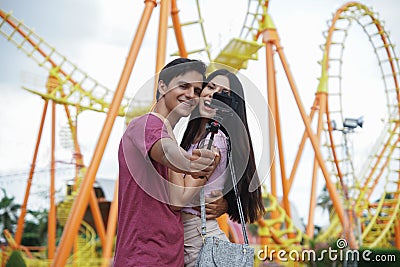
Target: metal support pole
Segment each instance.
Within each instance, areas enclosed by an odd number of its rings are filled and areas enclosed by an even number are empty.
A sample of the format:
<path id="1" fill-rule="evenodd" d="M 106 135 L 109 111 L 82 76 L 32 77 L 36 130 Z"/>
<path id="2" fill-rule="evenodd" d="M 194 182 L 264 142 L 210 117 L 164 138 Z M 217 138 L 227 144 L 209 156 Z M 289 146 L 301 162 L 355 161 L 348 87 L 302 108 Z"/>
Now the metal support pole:
<path id="1" fill-rule="evenodd" d="M 123 97 L 134 65 L 148 25 L 153 9 L 157 4 L 155 0 L 145 0 L 145 7 L 135 37 L 133 41 L 121 76 L 112 101 L 100 136 L 90 164 L 86 173 L 85 178 L 82 183 L 80 192 L 75 200 L 62 235 L 55 259 L 52 264 L 53 267 L 65 266 L 66 262 L 71 250 L 74 238 L 77 234 L 85 211 L 89 201 L 90 193 L 92 189 L 98 169 L 116 117 L 118 114 L 120 105 Z"/>

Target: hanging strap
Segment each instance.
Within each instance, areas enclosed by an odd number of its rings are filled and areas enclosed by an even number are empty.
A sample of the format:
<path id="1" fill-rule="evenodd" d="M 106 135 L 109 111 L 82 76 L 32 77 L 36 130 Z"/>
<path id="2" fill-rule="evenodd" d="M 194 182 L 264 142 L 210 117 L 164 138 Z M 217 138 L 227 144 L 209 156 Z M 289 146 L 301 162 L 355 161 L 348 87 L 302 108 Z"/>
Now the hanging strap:
<path id="1" fill-rule="evenodd" d="M 231 174 L 236 201 L 239 213 L 240 221 L 240 222 L 242 229 L 244 240 L 247 245 L 249 244 L 246 230 L 246 226 L 243 213 L 241 201 L 238 192 L 236 181 L 236 177 L 232 160 L 231 155 L 231 145 L 229 137 L 226 137 L 227 149 L 227 153 L 228 157 L 229 167 Z M 203 238 L 206 236 L 206 221 L 205 202 L 204 185 L 201 189 L 200 194 L 201 217 L 201 234 Z"/>

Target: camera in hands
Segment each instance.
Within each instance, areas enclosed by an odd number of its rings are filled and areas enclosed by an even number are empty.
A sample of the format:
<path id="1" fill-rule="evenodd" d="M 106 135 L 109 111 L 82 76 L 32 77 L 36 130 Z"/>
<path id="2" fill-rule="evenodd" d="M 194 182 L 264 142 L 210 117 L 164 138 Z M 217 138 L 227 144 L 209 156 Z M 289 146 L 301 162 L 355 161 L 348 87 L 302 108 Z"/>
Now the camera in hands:
<path id="1" fill-rule="evenodd" d="M 231 113 L 233 108 L 235 107 L 235 102 L 232 96 L 228 95 L 226 92 L 222 91 L 221 93 L 214 93 L 210 104 L 210 107 L 217 110 L 217 112 L 227 113 Z"/>

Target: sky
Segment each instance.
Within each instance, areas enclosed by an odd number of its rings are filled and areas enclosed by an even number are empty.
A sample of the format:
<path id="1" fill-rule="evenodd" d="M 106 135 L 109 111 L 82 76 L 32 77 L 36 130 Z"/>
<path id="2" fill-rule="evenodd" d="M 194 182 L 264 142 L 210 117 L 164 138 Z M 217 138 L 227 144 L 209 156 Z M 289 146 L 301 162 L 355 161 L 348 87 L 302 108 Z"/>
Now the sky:
<path id="1" fill-rule="evenodd" d="M 144 6 L 143 1 L 115 0 L 61 1 L 39 0 L 35 1 L 21 0 L 0 0 L 0 8 L 20 19 L 59 52 L 109 89 L 115 90 L 119 79 Z M 1 35 L 0 40 L 0 171 L 0 187 L 7 189 L 7 194 L 15 196 L 17 201 L 21 203 L 32 158 L 43 105 L 41 98 L 26 91 L 20 87 L 40 87 L 46 79 L 48 73 Z M 311 1 L 275 0 L 270 1 L 269 12 L 276 26 L 287 60 L 305 109 L 309 113 L 317 89 L 321 68 L 318 62 L 322 59 L 321 45 L 325 40 L 322 33 L 328 29 L 327 23 L 338 8 L 346 2 L 338 0 Z M 385 110 L 384 95 L 382 88 L 382 81 L 373 51 L 366 35 L 355 24 L 349 32 L 344 58 L 346 81 L 344 108 L 347 116 L 355 118 L 363 115 L 365 119 L 364 127 L 350 137 L 356 165 L 361 166 L 380 131 Z M 200 0 L 201 10 L 205 20 L 205 29 L 213 58 L 234 37 L 238 37 L 244 20 L 247 1 L 232 0 L 224 1 Z M 304 128 L 279 61 L 275 59 L 277 67 L 277 80 L 279 97 L 287 168 L 291 167 Z M 155 7 L 154 11 L 126 91 L 127 96 L 134 96 L 153 75 L 155 68 L 158 16 L 159 8 Z M 105 114 L 86 111 L 79 116 L 78 137 L 86 165 L 88 165 L 105 119 Z M 58 199 L 62 199 L 65 181 L 74 177 L 71 162 L 71 149 L 62 146 L 62 133 L 67 123 L 61 108 L 57 108 L 57 179 Z M 398 15 L 400 4 L 397 0 L 359 1 L 372 8 L 384 23 L 393 44 L 400 45 L 400 19 Z M 49 177 L 48 171 L 50 159 L 50 113 L 49 111 L 36 167 L 39 172 L 34 178 L 33 196 L 46 196 Z M 124 130 L 124 118 L 119 117 L 115 123 L 98 174 L 98 178 L 115 180 L 118 174 L 117 152 L 119 140 Z M 307 218 L 311 171 L 309 165 L 300 168 L 289 199 L 295 203 L 301 218 Z M 253 84 L 261 95 L 266 95 L 265 51 L 261 49 L 258 55 L 259 60 L 249 61 L 248 68 L 239 72 Z M 266 137 L 255 117 L 251 129 L 257 157 L 261 162 L 263 153 L 267 153 Z M 193 8 L 194 0 L 181 1 L 177 2 L 181 7 L 181 21 L 192 21 L 196 13 L 186 8 Z M 200 31 L 185 31 L 188 50 L 198 48 Z M 172 59 L 170 55 L 176 51 L 172 30 L 169 31 L 166 63 Z M 313 162 L 312 154 L 309 145 L 302 162 Z M 318 188 L 322 190 L 323 182 L 320 174 Z M 256 93 L 246 92 L 249 98 Z M 396 46 L 396 54 L 400 52 Z"/>

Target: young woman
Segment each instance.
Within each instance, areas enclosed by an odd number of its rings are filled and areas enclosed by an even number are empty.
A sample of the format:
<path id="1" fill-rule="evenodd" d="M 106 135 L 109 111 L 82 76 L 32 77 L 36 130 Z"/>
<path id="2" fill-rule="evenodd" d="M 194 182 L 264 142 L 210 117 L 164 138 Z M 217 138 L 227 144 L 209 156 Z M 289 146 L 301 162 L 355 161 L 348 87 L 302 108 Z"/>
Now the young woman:
<path id="1" fill-rule="evenodd" d="M 248 126 L 243 87 L 237 76 L 228 70 L 221 69 L 212 73 L 208 76 L 201 94 L 199 104 L 192 114 L 181 143 L 181 147 L 190 152 L 197 147 L 202 140 L 209 138 L 211 134 L 206 129 L 210 122 L 218 122 L 220 126 L 218 132 L 214 136 L 212 148 L 220 155 L 212 175 L 203 179 L 194 179 L 187 175 L 182 179 L 182 174 L 170 173 L 174 184 L 182 184 L 180 188 L 175 188 L 175 192 L 171 192 L 171 201 L 178 206 L 185 205 L 181 210 L 184 227 L 184 242 L 185 266 L 194 266 L 202 244 L 202 237 L 200 233 L 201 220 L 199 211 L 193 208 L 199 205 L 199 193 L 201 186 L 205 185 L 204 193 L 208 199 L 215 197 L 221 191 L 228 203 L 227 213 L 232 220 L 240 223 L 239 214 L 232 184 L 231 172 L 228 167 L 228 160 L 233 160 L 234 171 L 236 175 L 238 191 L 241 199 L 245 222 L 250 223 L 256 221 L 264 212 L 260 186 L 254 192 L 249 192 L 249 186 L 252 179 L 258 179 L 252 143 Z M 210 105 L 215 93 L 224 93 L 232 101 L 231 108 L 222 114 Z M 215 219 L 207 220 L 206 224 L 207 230 L 207 235 L 217 236 L 224 240 L 228 240 Z M 231 159 L 227 159 L 228 143 L 227 137 L 229 137 L 231 146 Z"/>

